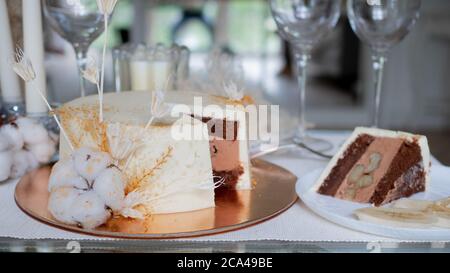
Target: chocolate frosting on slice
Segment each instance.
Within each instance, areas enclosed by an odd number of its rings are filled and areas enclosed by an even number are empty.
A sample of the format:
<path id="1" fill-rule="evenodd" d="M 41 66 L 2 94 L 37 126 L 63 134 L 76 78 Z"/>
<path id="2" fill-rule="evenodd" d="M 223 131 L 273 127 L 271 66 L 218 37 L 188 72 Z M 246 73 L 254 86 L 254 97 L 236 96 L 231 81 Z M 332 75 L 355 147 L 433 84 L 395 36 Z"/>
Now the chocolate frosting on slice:
<path id="1" fill-rule="evenodd" d="M 385 204 L 401 198 L 408 197 L 418 192 L 425 191 L 425 174 L 423 166 L 420 164 L 416 164 L 411 167 L 399 178 L 394 182 L 394 188 L 388 192 L 383 202 Z"/>
<path id="2" fill-rule="evenodd" d="M 386 202 L 385 200 L 389 192 L 395 188 L 395 182 L 412 167 L 422 161 L 420 147 L 416 141 L 412 142 L 405 141 L 397 153 L 384 177 L 380 181 L 376 189 L 370 200 L 375 206 L 379 206 Z M 410 179 L 414 178 L 419 180 L 418 185 L 414 185 L 414 181 L 409 181 L 413 186 L 409 188 L 406 187 L 405 193 L 410 195 L 417 192 L 425 190 L 425 179 L 420 179 L 420 175 L 410 176 Z"/>

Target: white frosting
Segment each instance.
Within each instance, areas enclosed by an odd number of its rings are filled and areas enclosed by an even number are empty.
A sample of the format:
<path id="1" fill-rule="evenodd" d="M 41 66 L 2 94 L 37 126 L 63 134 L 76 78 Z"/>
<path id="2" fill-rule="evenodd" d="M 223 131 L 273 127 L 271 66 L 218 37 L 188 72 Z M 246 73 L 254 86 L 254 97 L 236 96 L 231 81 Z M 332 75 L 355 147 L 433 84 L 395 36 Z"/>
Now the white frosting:
<path id="1" fill-rule="evenodd" d="M 426 136 L 416 135 L 404 132 L 387 130 L 375 128 L 357 127 L 349 138 L 345 142 L 338 151 L 329 162 L 327 166 L 321 174 L 319 178 L 312 188 L 311 190 L 316 191 L 318 190 L 330 173 L 333 168 L 337 163 L 343 156 L 348 147 L 356 140 L 359 135 L 365 134 L 378 137 L 402 138 L 411 141 L 416 139 L 421 151 L 422 158 L 424 167 L 426 187 L 427 188 L 429 183 L 430 163 L 430 153 Z"/>
<path id="2" fill-rule="evenodd" d="M 150 168 L 157 166 L 163 160 L 161 167 L 156 168 L 154 171 L 136 191 L 144 194 L 146 200 L 145 203 L 148 210 L 154 213 L 169 213 L 187 211 L 210 207 L 214 207 L 214 186 L 208 141 L 202 141 L 174 140 L 171 136 L 171 127 L 152 127 L 148 132 L 143 135 L 143 144 L 136 152 L 133 159 L 125 171 L 130 177 L 143 177 L 148 174 Z M 193 120 L 189 117 L 186 117 L 186 121 L 177 121 L 173 127 L 190 126 L 187 122 L 193 122 L 193 130 L 200 130 L 207 134 L 207 129 L 206 125 L 197 120 Z"/>

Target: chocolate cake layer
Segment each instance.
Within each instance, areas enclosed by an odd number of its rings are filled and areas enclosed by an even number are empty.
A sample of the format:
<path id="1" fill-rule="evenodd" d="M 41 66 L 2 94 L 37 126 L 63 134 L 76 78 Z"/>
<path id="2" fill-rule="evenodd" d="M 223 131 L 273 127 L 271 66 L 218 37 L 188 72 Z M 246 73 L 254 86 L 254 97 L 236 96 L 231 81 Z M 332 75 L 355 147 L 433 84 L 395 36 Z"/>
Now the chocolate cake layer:
<path id="1" fill-rule="evenodd" d="M 388 194 L 389 193 L 396 188 L 396 182 L 405 174 L 405 179 L 406 185 L 398 188 L 397 191 L 403 191 L 407 194 L 411 195 L 417 192 L 423 191 L 425 188 L 425 181 L 423 171 L 414 170 L 414 166 L 421 163 L 422 159 L 421 152 L 418 143 L 405 141 L 400 148 L 390 165 L 388 170 L 377 186 L 370 200 L 376 207 L 396 199 L 392 199 L 397 194 L 392 194 L 390 198 L 391 200 L 387 200 Z M 402 197 L 406 195 L 398 195 Z"/>
<path id="2" fill-rule="evenodd" d="M 221 188 L 234 189 L 235 189 L 238 181 L 239 177 L 243 174 L 244 170 L 241 165 L 239 167 L 230 171 L 213 171 L 214 179 L 215 183 L 223 179 L 223 185 L 217 188 L 216 189 L 216 194 Z"/>
<path id="3" fill-rule="evenodd" d="M 322 184 L 318 190 L 319 194 L 334 196 L 339 188 L 341 184 L 344 180 L 348 172 L 352 169 L 354 165 L 366 151 L 370 144 L 374 141 L 375 137 L 365 134 L 361 134 L 363 135 L 358 136 L 355 140 L 348 148 L 345 152 L 342 158 L 339 159 L 337 163 L 333 168 L 328 176 Z"/>

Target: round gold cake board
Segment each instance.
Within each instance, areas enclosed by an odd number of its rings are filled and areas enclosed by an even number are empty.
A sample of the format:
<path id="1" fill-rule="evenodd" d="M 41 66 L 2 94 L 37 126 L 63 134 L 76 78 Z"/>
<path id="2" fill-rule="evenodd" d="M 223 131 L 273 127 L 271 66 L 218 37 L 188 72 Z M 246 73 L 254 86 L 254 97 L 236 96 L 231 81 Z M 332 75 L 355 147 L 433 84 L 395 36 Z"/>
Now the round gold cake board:
<path id="1" fill-rule="evenodd" d="M 97 236 L 132 239 L 161 239 L 191 237 L 208 235 L 226 232 L 239 229 L 263 222 L 283 212 L 295 203 L 298 198 L 295 189 L 297 177 L 288 171 L 276 165 L 260 160 L 253 160 L 252 177 L 254 181 L 254 189 L 244 191 L 224 191 L 216 196 L 216 207 L 191 212 L 168 214 L 157 214 L 143 220 L 133 220 L 120 217 L 110 219 L 105 225 L 93 230 L 85 230 L 74 226 L 66 225 L 56 221 L 51 215 L 47 208 L 49 195 L 47 188 L 51 167 L 43 167 L 23 177 L 16 186 L 15 195 L 16 202 L 23 211 L 37 220 L 55 227 L 74 232 Z"/>

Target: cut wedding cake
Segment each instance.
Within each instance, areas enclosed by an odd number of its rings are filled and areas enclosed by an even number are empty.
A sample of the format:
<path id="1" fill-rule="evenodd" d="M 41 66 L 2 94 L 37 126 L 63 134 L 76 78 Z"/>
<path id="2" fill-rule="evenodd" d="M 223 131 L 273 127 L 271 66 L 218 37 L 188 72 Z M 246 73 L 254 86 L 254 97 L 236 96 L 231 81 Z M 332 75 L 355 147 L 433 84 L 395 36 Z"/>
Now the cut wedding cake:
<path id="1" fill-rule="evenodd" d="M 410 196 L 415 193 L 425 191 L 429 176 L 430 162 L 430 154 L 426 137 L 407 133 L 371 128 L 360 128 L 355 129 L 353 133 L 330 162 L 319 178 L 314 190 L 321 194 L 341 199 L 362 203 L 370 203 L 379 206 L 400 198 Z"/>
<path id="2" fill-rule="evenodd" d="M 91 96 L 77 99 L 61 107 L 58 112 L 71 143 L 75 149 L 85 147 L 109 153 L 114 160 L 114 164 L 122 171 L 127 178 L 126 193 L 137 192 L 141 197 L 140 208 L 147 214 L 170 213 L 182 212 L 214 207 L 215 187 L 225 187 L 240 190 L 251 190 L 250 164 L 249 160 L 246 133 L 247 128 L 245 108 L 241 103 L 220 97 L 186 92 L 166 92 L 164 101 L 170 111 L 163 117 L 155 120 L 146 128 L 150 120 L 152 92 L 136 92 L 110 93 L 104 95 L 104 123 L 99 122 L 98 112 L 98 96 Z M 60 159 L 70 158 L 71 149 L 65 138 L 61 138 L 60 149 Z M 207 110 L 210 105 L 223 110 L 232 104 L 233 110 L 225 112 Z M 199 99 L 203 106 L 198 106 Z"/>

